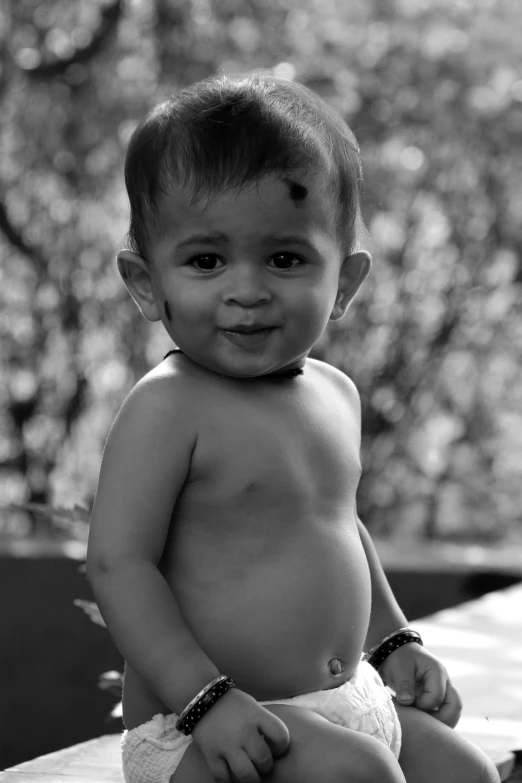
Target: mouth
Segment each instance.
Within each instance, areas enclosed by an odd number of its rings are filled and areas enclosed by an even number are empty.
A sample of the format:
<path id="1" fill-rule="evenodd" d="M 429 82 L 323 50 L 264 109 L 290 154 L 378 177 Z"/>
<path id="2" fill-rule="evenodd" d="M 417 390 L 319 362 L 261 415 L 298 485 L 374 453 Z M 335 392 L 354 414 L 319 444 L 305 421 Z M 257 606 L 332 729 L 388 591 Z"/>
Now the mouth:
<path id="1" fill-rule="evenodd" d="M 239 326 L 232 329 L 224 329 L 224 333 L 234 344 L 243 346 L 250 345 L 252 346 L 257 345 L 264 341 L 277 327 L 239 327 Z"/>
<path id="2" fill-rule="evenodd" d="M 275 328 L 274 326 L 267 325 L 259 322 L 255 322 L 250 324 L 238 324 L 227 329 L 225 327 L 224 331 L 232 333 L 248 334 L 256 332 L 266 331 Z"/>
<path id="3" fill-rule="evenodd" d="M 250 335 L 268 332 L 276 327 L 253 327 L 255 328 L 247 327 L 236 327 L 236 328 L 224 330 L 225 332 L 229 334 Z"/>

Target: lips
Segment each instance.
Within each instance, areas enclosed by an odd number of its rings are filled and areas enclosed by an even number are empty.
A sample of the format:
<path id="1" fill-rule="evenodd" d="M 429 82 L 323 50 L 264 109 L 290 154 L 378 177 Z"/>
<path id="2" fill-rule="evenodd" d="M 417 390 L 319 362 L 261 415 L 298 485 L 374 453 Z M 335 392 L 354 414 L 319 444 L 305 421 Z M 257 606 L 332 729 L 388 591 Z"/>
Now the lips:
<path id="1" fill-rule="evenodd" d="M 237 326 L 232 329 L 227 329 L 223 330 L 227 338 L 233 343 L 243 348 L 248 347 L 253 348 L 263 343 L 270 335 L 276 327 L 258 326 L 257 327 L 251 326 L 247 327 L 243 326 Z"/>
<path id="2" fill-rule="evenodd" d="M 244 324 L 240 324 L 223 329 L 227 332 L 246 334 L 271 329 L 276 327 L 260 323 L 255 323 L 248 325 Z"/>

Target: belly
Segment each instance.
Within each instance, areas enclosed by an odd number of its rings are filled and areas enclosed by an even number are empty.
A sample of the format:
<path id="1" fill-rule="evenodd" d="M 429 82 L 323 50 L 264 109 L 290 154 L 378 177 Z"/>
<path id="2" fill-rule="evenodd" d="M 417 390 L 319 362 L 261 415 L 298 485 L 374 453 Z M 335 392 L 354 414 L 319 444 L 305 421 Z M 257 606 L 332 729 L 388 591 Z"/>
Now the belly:
<path id="1" fill-rule="evenodd" d="M 174 579 L 172 586 L 188 624 L 201 647 L 221 671 L 232 677 L 239 687 L 258 699 L 275 699 L 336 686 L 352 675 L 359 661 L 368 627 L 371 597 L 369 569 L 357 529 L 315 521 L 297 536 L 288 536 L 271 549 L 238 565 L 226 553 L 213 550 L 213 566 L 211 579 L 203 578 L 200 586 L 195 578 L 192 590 L 184 579 Z M 223 570 L 214 565 L 224 562 Z"/>
<path id="2" fill-rule="evenodd" d="M 189 627 L 200 646 L 221 672 L 233 678 L 238 687 L 259 700 L 281 699 L 300 694 L 337 687 L 352 676 L 360 660 L 369 622 L 371 595 L 369 568 L 357 529 L 315 521 L 297 536 L 288 536 L 273 547 L 261 548 L 255 557 L 245 557 L 245 552 L 230 553 L 235 545 L 222 539 L 202 548 L 200 538 L 194 531 L 188 542 L 176 541 L 176 563 L 168 564 L 164 571 Z M 124 722 L 135 725 L 149 719 L 157 712 L 168 712 L 129 669 L 126 674 L 124 697 Z"/>

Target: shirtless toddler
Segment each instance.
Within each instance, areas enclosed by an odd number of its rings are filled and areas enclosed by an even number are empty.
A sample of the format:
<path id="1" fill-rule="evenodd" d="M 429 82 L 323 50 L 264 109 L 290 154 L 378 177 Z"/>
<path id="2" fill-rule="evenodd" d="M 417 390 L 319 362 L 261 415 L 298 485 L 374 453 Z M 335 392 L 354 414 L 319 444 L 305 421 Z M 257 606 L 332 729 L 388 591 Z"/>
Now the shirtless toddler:
<path id="1" fill-rule="evenodd" d="M 498 781 L 495 767 L 481 752 L 453 731 L 462 705 L 443 665 L 426 650 L 417 636 L 403 631 L 408 622 L 394 598 L 368 534 L 356 514 L 356 492 L 360 474 L 360 403 L 356 387 L 344 373 L 308 355 L 330 321 L 342 318 L 370 269 L 359 205 L 360 162 L 354 135 L 330 108 L 302 86 L 282 79 L 259 75 L 215 78 L 192 86 L 155 108 L 136 130 L 128 148 L 125 175 L 131 206 L 129 248 L 118 253 L 119 271 L 138 307 L 149 321 L 161 321 L 177 348 L 135 386 L 120 410 L 106 443 L 91 524 L 87 571 L 98 604 L 114 640 L 125 659 L 123 765 L 126 783 L 256 783 L 262 779 L 274 783 L 450 783 Z M 376 651 L 370 662 L 361 659 L 367 650 Z"/>

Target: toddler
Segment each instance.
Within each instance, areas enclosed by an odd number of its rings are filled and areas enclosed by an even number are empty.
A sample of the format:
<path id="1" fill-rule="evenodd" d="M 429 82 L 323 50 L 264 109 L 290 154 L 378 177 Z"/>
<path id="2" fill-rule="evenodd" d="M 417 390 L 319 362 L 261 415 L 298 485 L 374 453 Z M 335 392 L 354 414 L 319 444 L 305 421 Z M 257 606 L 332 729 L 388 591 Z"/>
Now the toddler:
<path id="1" fill-rule="evenodd" d="M 124 169 L 131 207 L 129 247 L 118 254 L 118 268 L 131 295 L 147 320 L 161 322 L 177 347 L 135 386 L 121 408 L 107 440 L 91 522 L 87 571 L 98 605 L 125 663 L 122 757 L 126 783 L 370 783 L 492 783 L 499 780 L 491 760 L 452 730 L 461 712 L 461 701 L 443 665 L 423 647 L 392 594 L 368 533 L 356 515 L 356 493 L 360 475 L 360 400 L 354 384 L 343 372 L 308 355 L 331 321 L 342 318 L 371 268 L 359 203 L 361 169 L 356 139 L 341 118 L 307 88 L 287 80 L 261 75 L 213 78 L 186 89 L 154 109 L 132 134 Z"/>

